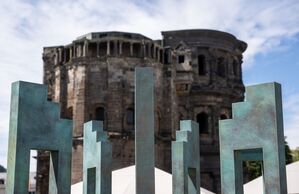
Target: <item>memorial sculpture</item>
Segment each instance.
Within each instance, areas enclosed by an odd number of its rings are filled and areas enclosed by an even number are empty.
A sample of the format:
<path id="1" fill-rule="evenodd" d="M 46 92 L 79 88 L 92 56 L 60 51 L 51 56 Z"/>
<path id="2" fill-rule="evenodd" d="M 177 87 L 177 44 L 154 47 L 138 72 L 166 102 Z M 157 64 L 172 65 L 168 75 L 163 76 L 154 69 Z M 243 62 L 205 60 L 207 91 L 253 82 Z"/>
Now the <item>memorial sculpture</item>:
<path id="1" fill-rule="evenodd" d="M 233 104 L 233 119 L 224 120 L 220 121 L 220 139 L 221 161 L 222 194 L 243 194 L 242 169 L 242 161 L 247 160 L 261 160 L 264 164 L 264 174 L 265 194 L 287 194 L 286 183 L 281 96 L 280 85 L 275 83 L 246 87 L 246 102 Z M 26 82 L 17 82 L 12 84 L 12 93 L 9 140 L 7 194 L 24 194 L 28 192 L 28 179 L 30 155 L 30 150 L 47 150 L 51 151 L 49 194 L 70 194 L 71 181 L 72 120 L 60 119 L 59 104 L 47 101 L 47 91 L 45 86 Z M 135 68 L 135 128 L 136 194 L 155 194 L 154 121 L 154 74 L 152 68 Z M 172 142 L 172 147 L 173 194 L 200 194 L 200 176 L 199 125 L 193 121 L 186 120 L 180 122 L 180 130 L 176 134 L 176 141 Z M 99 121 L 91 121 L 84 124 L 84 194 L 111 194 L 111 163 L 112 153 L 111 146 L 106 133 L 103 129 L 103 123 Z"/>
<path id="2" fill-rule="evenodd" d="M 173 194 L 190 194 L 195 191 L 196 194 L 200 194 L 200 169 L 199 138 L 199 128 L 197 123 L 189 120 L 180 121 L 180 131 L 176 131 L 176 141 L 172 141 L 172 164 L 173 186 Z"/>
<path id="3" fill-rule="evenodd" d="M 11 111 L 10 115 L 8 159 L 8 170 L 6 192 L 8 194 L 24 194 L 28 193 L 28 185 L 30 158 L 30 150 L 46 150 L 50 151 L 50 158 L 49 189 L 50 194 L 70 194 L 71 174 L 72 130 L 72 121 L 64 119 L 60 119 L 60 109 L 59 104 L 47 101 L 47 87 L 43 85 L 19 81 L 12 84 Z"/>
<path id="4" fill-rule="evenodd" d="M 281 89 L 280 85 L 276 83 L 269 83 L 254 86 L 246 87 L 246 101 L 233 104 L 233 119 L 221 120 L 219 133 L 220 139 L 221 176 L 222 194 L 243 194 L 243 180 L 242 163 L 246 160 L 256 160 L 263 161 L 264 192 L 267 194 L 287 194 L 285 161 L 284 148 L 284 140 L 282 112 Z"/>
<path id="5" fill-rule="evenodd" d="M 111 172 L 112 150 L 111 145 L 108 139 L 106 132 L 103 131 L 103 125 L 102 121 L 91 121 L 84 124 L 84 144 L 83 149 L 84 147 L 83 156 L 83 190 L 84 194 L 111 194 Z"/>

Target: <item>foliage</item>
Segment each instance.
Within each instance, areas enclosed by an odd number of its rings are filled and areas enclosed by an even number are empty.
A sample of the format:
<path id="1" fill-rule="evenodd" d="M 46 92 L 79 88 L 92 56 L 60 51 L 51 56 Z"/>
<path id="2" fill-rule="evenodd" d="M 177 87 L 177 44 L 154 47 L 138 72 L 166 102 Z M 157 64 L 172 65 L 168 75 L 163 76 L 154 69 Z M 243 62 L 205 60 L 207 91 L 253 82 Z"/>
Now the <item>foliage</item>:
<path id="1" fill-rule="evenodd" d="M 299 161 L 299 147 L 298 147 L 294 150 L 292 150 L 293 161 L 296 162 L 294 161 Z"/>
<path id="2" fill-rule="evenodd" d="M 293 157 L 292 152 L 287 142 L 285 140 L 285 156 L 286 164 L 289 164 L 293 162 Z"/>
<path id="3" fill-rule="evenodd" d="M 0 171 L 1 173 L 6 172 L 6 170 L 1 164 L 0 166 Z"/>

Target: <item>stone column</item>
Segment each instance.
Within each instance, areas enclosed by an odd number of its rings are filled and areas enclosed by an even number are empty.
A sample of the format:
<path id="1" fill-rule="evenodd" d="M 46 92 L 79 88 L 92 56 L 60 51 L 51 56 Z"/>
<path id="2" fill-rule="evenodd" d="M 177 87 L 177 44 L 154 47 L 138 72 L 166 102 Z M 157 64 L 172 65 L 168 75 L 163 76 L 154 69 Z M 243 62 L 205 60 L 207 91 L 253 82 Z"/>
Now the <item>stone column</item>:
<path id="1" fill-rule="evenodd" d="M 130 55 L 132 58 L 133 54 L 133 44 L 134 43 L 130 42 Z"/>
<path id="2" fill-rule="evenodd" d="M 141 43 L 141 49 L 140 47 L 141 51 L 141 57 L 145 57 L 146 53 L 146 51 L 145 44 L 143 43 Z"/>
<path id="3" fill-rule="evenodd" d="M 62 49 L 60 48 L 58 48 L 58 63 L 62 62 Z"/>
<path id="4" fill-rule="evenodd" d="M 98 42 L 96 42 L 96 56 L 99 57 L 100 56 L 99 49 L 100 43 Z"/>
<path id="5" fill-rule="evenodd" d="M 122 55 L 122 48 L 123 42 L 121 40 L 119 43 L 119 55 Z"/>
<path id="6" fill-rule="evenodd" d="M 116 56 L 118 55 L 118 42 L 116 41 L 114 41 L 114 50 L 113 55 Z"/>
<path id="7" fill-rule="evenodd" d="M 70 47 L 70 54 L 69 52 L 70 56 L 70 59 L 74 58 L 73 57 L 73 50 L 72 52 L 73 48 L 74 47 Z"/>
<path id="8" fill-rule="evenodd" d="M 149 42 L 148 47 L 148 58 L 151 58 L 151 53 L 152 55 L 151 48 L 151 44 Z"/>
<path id="9" fill-rule="evenodd" d="M 88 46 L 89 44 L 87 40 L 84 42 L 83 56 L 85 57 L 88 56 Z"/>
<path id="10" fill-rule="evenodd" d="M 110 54 L 110 41 L 107 41 L 107 56 L 111 55 Z"/>
<path id="11" fill-rule="evenodd" d="M 73 57 L 76 58 L 77 56 L 76 50 L 76 46 L 74 42 L 73 49 Z"/>
<path id="12" fill-rule="evenodd" d="M 82 47 L 79 43 L 76 48 L 76 53 L 77 51 L 76 55 L 77 53 L 77 57 L 81 57 L 82 55 Z"/>
<path id="13" fill-rule="evenodd" d="M 75 92 L 74 105 L 74 113 L 73 118 L 75 122 L 74 125 L 74 129 L 73 136 L 76 137 L 82 137 L 83 135 L 83 125 L 85 121 L 85 92 L 87 88 L 86 85 L 86 70 L 85 66 L 78 66 L 75 71 L 76 80 L 75 85 L 74 94 Z"/>

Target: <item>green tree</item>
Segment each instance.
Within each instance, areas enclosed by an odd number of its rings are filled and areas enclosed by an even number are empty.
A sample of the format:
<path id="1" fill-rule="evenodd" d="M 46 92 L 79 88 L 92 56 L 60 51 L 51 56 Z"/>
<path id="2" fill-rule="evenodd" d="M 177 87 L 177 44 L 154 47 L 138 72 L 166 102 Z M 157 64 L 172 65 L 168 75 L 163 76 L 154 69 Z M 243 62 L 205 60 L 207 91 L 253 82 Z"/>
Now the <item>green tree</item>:
<path id="1" fill-rule="evenodd" d="M 1 164 L 0 166 L 0 171 L 1 173 L 6 172 L 6 170 Z"/>
<path id="2" fill-rule="evenodd" d="M 295 148 L 297 149 L 292 150 L 293 161 L 296 162 L 294 161 L 299 161 L 299 147 Z"/>
<path id="3" fill-rule="evenodd" d="M 289 164 L 293 162 L 293 155 L 291 150 L 289 146 L 287 141 L 285 141 L 285 156 L 286 164 Z"/>

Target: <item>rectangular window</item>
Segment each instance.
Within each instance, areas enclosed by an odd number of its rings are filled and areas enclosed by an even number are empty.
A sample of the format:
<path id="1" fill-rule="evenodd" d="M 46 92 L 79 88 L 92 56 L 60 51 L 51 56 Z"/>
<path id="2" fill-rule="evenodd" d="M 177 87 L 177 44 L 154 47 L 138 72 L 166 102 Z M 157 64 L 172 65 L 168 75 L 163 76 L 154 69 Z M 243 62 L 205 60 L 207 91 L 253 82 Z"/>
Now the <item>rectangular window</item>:
<path id="1" fill-rule="evenodd" d="M 185 59 L 185 56 L 183 55 L 179 55 L 178 58 L 178 63 L 184 63 Z"/>

